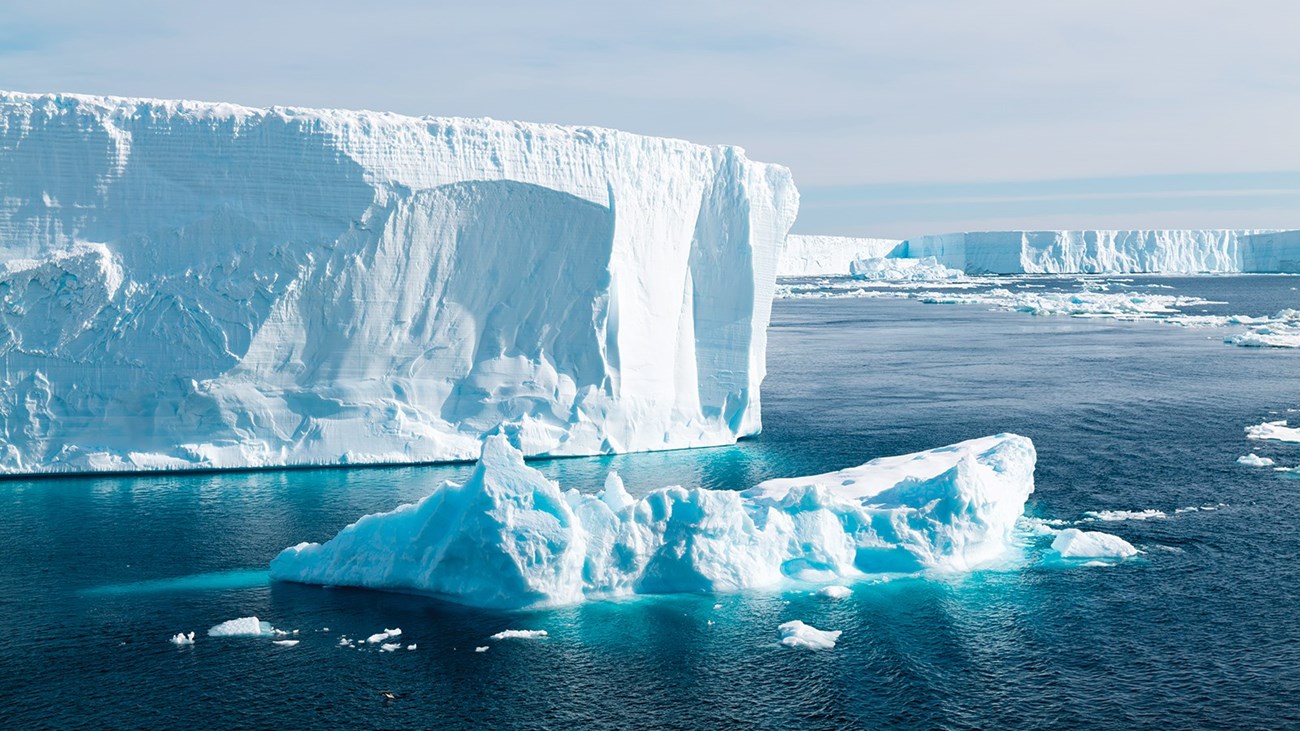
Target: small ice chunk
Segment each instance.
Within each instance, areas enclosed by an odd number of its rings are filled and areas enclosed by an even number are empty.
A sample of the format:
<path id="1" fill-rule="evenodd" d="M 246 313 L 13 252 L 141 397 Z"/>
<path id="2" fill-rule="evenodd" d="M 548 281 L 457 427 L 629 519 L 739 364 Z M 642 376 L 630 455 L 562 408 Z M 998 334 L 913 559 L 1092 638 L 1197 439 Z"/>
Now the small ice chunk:
<path id="1" fill-rule="evenodd" d="M 1141 520 L 1160 519 L 1168 517 L 1165 512 L 1154 509 L 1147 509 L 1139 511 L 1125 510 L 1088 511 L 1084 513 L 1086 521 L 1102 521 L 1109 522 L 1135 520 Z"/>
<path id="2" fill-rule="evenodd" d="M 381 645 L 380 650 L 382 652 L 391 652 L 402 648 L 400 641 L 396 643 L 385 643 Z"/>
<path id="3" fill-rule="evenodd" d="M 345 636 L 339 638 L 338 645 L 342 647 L 354 647 L 354 642 Z"/>
<path id="4" fill-rule="evenodd" d="M 477 653 L 483 653 L 489 651 L 489 646 L 478 646 L 473 650 Z"/>
<path id="5" fill-rule="evenodd" d="M 417 649 L 417 643 L 413 643 L 409 645 L 405 648 L 409 651 L 413 651 Z"/>
<path id="6" fill-rule="evenodd" d="M 273 643 L 274 645 L 284 647 L 291 647 L 296 646 L 299 642 L 299 640 L 274 640 Z"/>
<path id="7" fill-rule="evenodd" d="M 1121 559 L 1136 556 L 1141 552 L 1122 538 L 1107 533 L 1070 528 L 1060 531 L 1050 547 L 1063 558 L 1086 559 Z"/>
<path id="8" fill-rule="evenodd" d="M 714 610 L 718 610 L 722 608 L 722 604 L 720 603 L 716 603 L 712 606 Z"/>
<path id="9" fill-rule="evenodd" d="M 370 644 L 374 644 L 381 643 L 385 640 L 400 636 L 403 631 L 399 628 L 395 629 L 385 629 L 383 632 L 374 634 L 368 637 L 365 641 Z"/>
<path id="10" fill-rule="evenodd" d="M 179 633 L 170 638 L 170 642 L 175 645 L 179 646 L 194 645 L 195 632 L 190 632 L 188 633 Z"/>
<path id="11" fill-rule="evenodd" d="M 508 639 L 536 639 L 546 637 L 548 634 L 546 630 L 505 630 L 492 635 L 491 639 L 499 640 Z"/>
<path id="12" fill-rule="evenodd" d="M 1261 457 L 1253 453 L 1236 458 L 1237 463 L 1247 466 L 1254 467 L 1266 467 L 1274 465 L 1274 461 L 1270 458 Z"/>
<path id="13" fill-rule="evenodd" d="M 830 585 L 821 588 L 816 592 L 817 596 L 832 599 L 843 599 L 852 595 L 852 590 L 848 587 L 840 585 Z"/>
<path id="14" fill-rule="evenodd" d="M 834 647 L 842 632 L 838 630 L 827 631 L 818 629 L 798 620 L 793 620 L 779 625 L 778 630 L 781 635 L 781 644 L 790 647 L 800 647 L 812 650 L 830 649 Z"/>
<path id="15" fill-rule="evenodd" d="M 278 631 L 267 622 L 261 621 L 257 616 L 250 616 L 226 621 L 214 626 L 208 630 L 208 636 L 217 637 L 254 637 L 275 635 Z"/>

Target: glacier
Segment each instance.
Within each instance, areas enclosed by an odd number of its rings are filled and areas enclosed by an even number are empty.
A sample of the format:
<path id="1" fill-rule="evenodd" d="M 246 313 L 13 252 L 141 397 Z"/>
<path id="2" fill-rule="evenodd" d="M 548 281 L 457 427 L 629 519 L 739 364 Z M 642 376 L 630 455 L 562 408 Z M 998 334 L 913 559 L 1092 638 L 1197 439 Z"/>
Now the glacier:
<path id="1" fill-rule="evenodd" d="M 1203 273 L 1300 273 L 1300 231 L 1274 231 L 1260 229 L 1102 230 L 986 231 L 920 235 L 900 241 L 829 236 L 789 236 L 777 275 L 784 277 L 849 276 L 856 260 L 883 259 L 934 259 L 943 266 L 970 274 L 1097 274 L 1146 273 L 1188 274 Z"/>
<path id="2" fill-rule="evenodd" d="M 787 236 L 777 269 L 777 276 L 784 277 L 832 276 L 848 274 L 852 262 L 859 259 L 879 258 L 900 256 L 904 250 L 903 241 L 891 239 L 792 234 Z"/>
<path id="3" fill-rule="evenodd" d="M 710 147 L 599 128 L 293 108 L 257 109 L 227 104 L 0 91 L 0 473 L 128 471 L 473 460 L 484 433 L 510 428 L 528 455 L 582 455 L 726 444 L 760 431 L 767 326 L 778 258 L 799 203 L 789 170 L 751 161 L 735 146 Z"/>
<path id="4" fill-rule="evenodd" d="M 1036 454 L 1030 439 L 1007 433 L 909 455 L 877 459 L 860 466 L 816 476 L 770 480 L 743 491 L 666 486 L 634 499 L 614 472 L 597 495 L 564 489 L 528 465 L 506 434 L 488 436 L 475 470 L 464 484 L 445 482 L 420 501 L 359 519 L 325 543 L 303 543 L 283 550 L 269 565 L 273 580 L 332 586 L 349 586 L 425 594 L 472 606 L 508 608 L 560 605 L 623 595 L 731 591 L 778 586 L 796 581 L 824 584 L 859 579 L 870 574 L 967 571 L 1000 560 L 1014 543 L 1013 533 L 1032 489 Z"/>

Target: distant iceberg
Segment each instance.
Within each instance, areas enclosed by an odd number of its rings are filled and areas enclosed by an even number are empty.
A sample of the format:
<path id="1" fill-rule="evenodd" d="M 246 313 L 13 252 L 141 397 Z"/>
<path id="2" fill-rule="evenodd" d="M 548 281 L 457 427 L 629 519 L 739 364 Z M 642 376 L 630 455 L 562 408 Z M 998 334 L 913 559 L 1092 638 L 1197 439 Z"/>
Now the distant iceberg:
<path id="1" fill-rule="evenodd" d="M 523 462 L 522 454 L 502 435 L 487 438 L 476 470 L 464 485 L 447 482 L 419 502 L 358 520 L 325 544 L 303 543 L 285 550 L 270 563 L 272 579 L 423 593 L 474 606 L 507 607 L 566 604 L 616 595 L 724 591 L 776 586 L 794 580 L 828 583 L 882 572 L 963 571 L 985 565 L 1005 555 L 1033 484 L 1035 449 L 1025 437 L 1005 433 L 916 454 L 878 459 L 861 466 L 823 475 L 768 481 L 743 492 L 666 487 L 634 500 L 615 476 L 597 496 L 566 490 Z"/>
<path id="2" fill-rule="evenodd" d="M 850 264 L 850 275 L 856 279 L 872 281 L 939 281 L 960 279 L 964 277 L 963 271 L 946 267 L 933 257 L 917 258 L 894 258 L 881 257 L 857 259 Z"/>

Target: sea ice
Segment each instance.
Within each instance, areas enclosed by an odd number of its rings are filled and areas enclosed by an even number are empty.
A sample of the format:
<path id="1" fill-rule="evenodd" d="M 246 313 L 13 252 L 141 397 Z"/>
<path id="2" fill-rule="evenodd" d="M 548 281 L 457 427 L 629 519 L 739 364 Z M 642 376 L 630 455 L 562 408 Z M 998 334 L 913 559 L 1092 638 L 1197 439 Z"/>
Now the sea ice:
<path id="1" fill-rule="evenodd" d="M 188 633 L 179 633 L 170 638 L 170 642 L 175 645 L 180 646 L 193 645 L 195 641 L 195 632 L 190 632 Z"/>
<path id="2" fill-rule="evenodd" d="M 399 628 L 395 629 L 386 629 L 382 632 L 373 634 L 364 641 L 369 644 L 376 644 L 388 639 L 400 636 L 403 631 Z"/>
<path id="3" fill-rule="evenodd" d="M 1059 532 L 1050 547 L 1063 558 L 1076 559 L 1123 559 L 1138 555 L 1140 551 L 1121 538 L 1107 533 L 1068 528 Z"/>
<path id="4" fill-rule="evenodd" d="M 507 639 L 536 639 L 546 637 L 549 633 L 545 630 L 514 630 L 512 629 L 499 632 L 490 636 L 490 639 L 500 640 Z"/>
<path id="5" fill-rule="evenodd" d="M 837 630 L 820 630 L 799 620 L 793 620 L 779 625 L 778 630 L 781 636 L 781 644 L 790 647 L 799 647 L 814 650 L 832 649 L 843 631 Z"/>
<path id="6" fill-rule="evenodd" d="M 1266 440 L 1293 443 L 1300 443 L 1300 428 L 1288 427 L 1286 420 L 1276 420 L 1246 427 L 1247 438 L 1255 440 Z"/>
<path id="7" fill-rule="evenodd" d="M 821 588 L 816 592 L 817 596 L 833 599 L 843 599 L 852 595 L 852 590 L 848 587 L 840 585 L 830 585 Z"/>
<path id="8" fill-rule="evenodd" d="M 208 636 L 215 637 L 243 637 L 276 636 L 278 631 L 267 622 L 261 621 L 255 616 L 251 616 L 226 621 L 214 626 L 208 630 Z"/>
<path id="9" fill-rule="evenodd" d="M 298 108 L 261 109 L 199 102 L 0 92 L 0 320 L 6 373 L 0 384 L 0 473 L 130 471 L 432 461 L 474 458 L 481 436 L 500 427 L 514 432 L 529 455 L 579 455 L 727 444 L 761 429 L 760 386 L 765 374 L 767 327 L 778 259 L 799 202 L 789 170 L 752 161 L 738 147 L 700 145 L 600 128 Z"/>
<path id="10" fill-rule="evenodd" d="M 392 652 L 401 649 L 402 645 L 399 641 L 396 643 L 383 643 L 380 648 L 380 652 Z"/>
<path id="11" fill-rule="evenodd" d="M 505 607 L 574 603 L 589 597 L 682 592 L 714 592 L 776 586 L 807 575 L 855 580 L 868 574 L 927 571 L 965 571 L 1000 559 L 1013 543 L 1015 525 L 1033 488 L 1034 448 L 1027 438 L 1005 433 L 911 455 L 878 459 L 861 466 L 822 475 L 768 481 L 743 492 L 667 486 L 629 503 L 620 480 L 606 480 L 605 490 L 595 496 L 566 491 L 527 464 L 505 436 L 488 437 L 474 472 L 466 484 L 444 483 L 426 498 L 388 513 L 365 516 L 324 544 L 305 543 L 286 549 L 270 564 L 273 579 L 336 586 L 356 586 L 430 594 L 470 605 Z"/>
<path id="12" fill-rule="evenodd" d="M 283 647 L 292 647 L 297 645 L 301 641 L 297 640 L 274 640 L 272 644 Z"/>
<path id="13" fill-rule="evenodd" d="M 1241 456 L 1236 459 L 1237 463 L 1248 466 L 1255 467 L 1266 467 L 1274 465 L 1274 461 L 1270 458 L 1261 457 L 1254 453 Z"/>
<path id="14" fill-rule="evenodd" d="M 1088 511 L 1084 513 L 1084 520 L 1109 522 L 1120 521 L 1136 521 L 1167 518 L 1167 513 L 1154 509 L 1146 509 L 1141 511 L 1121 510 Z"/>
<path id="15" fill-rule="evenodd" d="M 482 653 L 486 652 L 491 648 L 488 646 L 476 646 L 473 650 L 477 653 Z"/>

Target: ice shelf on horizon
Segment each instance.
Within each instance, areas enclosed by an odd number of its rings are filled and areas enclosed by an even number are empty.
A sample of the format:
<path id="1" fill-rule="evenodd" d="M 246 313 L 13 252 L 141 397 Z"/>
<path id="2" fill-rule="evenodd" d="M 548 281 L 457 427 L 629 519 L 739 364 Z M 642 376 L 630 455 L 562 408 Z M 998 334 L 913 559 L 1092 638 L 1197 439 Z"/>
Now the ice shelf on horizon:
<path id="1" fill-rule="evenodd" d="M 941 265 L 970 274 L 1166 273 L 1171 274 L 1220 273 L 1300 273 L 1300 231 L 1275 231 L 1248 229 L 1088 230 L 967 232 L 917 236 L 901 241 L 825 236 L 789 236 L 778 273 L 782 276 L 848 276 L 852 262 L 858 259 L 934 257 Z"/>
<path id="2" fill-rule="evenodd" d="M 446 482 L 418 502 L 361 518 L 325 543 L 303 543 L 286 549 L 270 563 L 273 580 L 422 593 L 469 605 L 506 608 L 565 604 L 620 595 L 727 591 L 778 586 L 786 582 L 839 583 L 873 574 L 966 571 L 1000 560 L 1011 549 L 1015 527 L 1032 490 L 1036 453 L 1029 438 L 1003 433 L 914 454 L 877 459 L 860 466 L 821 475 L 770 480 L 743 491 L 668 486 L 634 499 L 616 473 L 610 473 L 599 495 L 565 490 L 526 463 L 504 435 L 488 436 L 477 468 L 464 485 Z"/>
<path id="3" fill-rule="evenodd" d="M 476 458 L 482 435 L 504 425 L 530 455 L 579 455 L 727 444 L 760 430 L 760 393 L 777 259 L 799 200 L 788 169 L 749 161 L 736 146 L 706 146 L 597 128 L 295 108 L 254 109 L 230 104 L 0 92 L 0 302 L 4 363 L 0 392 L 0 472 L 105 471 L 433 461 Z"/>

